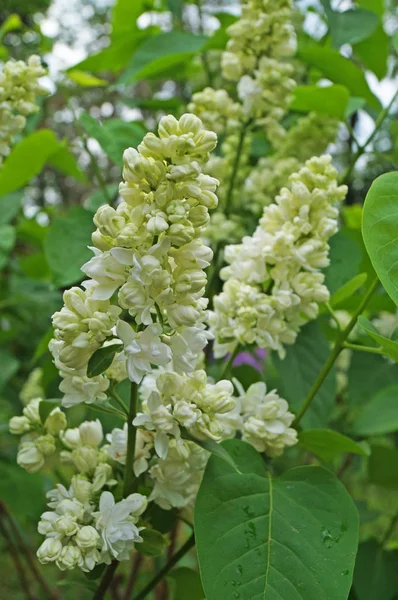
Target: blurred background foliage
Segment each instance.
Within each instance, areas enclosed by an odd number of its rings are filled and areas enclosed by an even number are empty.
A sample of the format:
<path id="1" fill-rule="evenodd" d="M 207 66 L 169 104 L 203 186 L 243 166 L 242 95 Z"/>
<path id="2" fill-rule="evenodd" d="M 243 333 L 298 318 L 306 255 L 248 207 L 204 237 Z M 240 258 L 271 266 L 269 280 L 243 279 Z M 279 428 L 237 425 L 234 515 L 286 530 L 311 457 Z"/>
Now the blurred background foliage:
<path id="1" fill-rule="evenodd" d="M 135 147 L 163 114 L 181 115 L 194 92 L 208 85 L 222 87 L 219 60 L 227 40 L 226 28 L 238 18 L 239 4 L 221 0 L 118 0 L 114 6 L 113 0 L 2 0 L 0 7 L 0 60 L 23 59 L 36 52 L 49 70 L 43 82 L 51 93 L 40 100 L 40 112 L 30 117 L 24 133 L 0 174 L 0 390 L 1 464 L 0 495 L 29 548 L 38 547 L 37 522 L 44 506 L 44 494 L 63 473 L 27 474 L 15 463 L 16 441 L 7 433 L 9 417 L 20 412 L 28 391 L 50 398 L 59 396 L 57 372 L 47 351 L 52 313 L 60 307 L 63 289 L 83 279 L 79 268 L 88 258 L 93 213 L 102 204 L 117 201 L 124 148 Z M 392 0 L 361 0 L 357 3 L 302 0 L 295 2 L 298 43 L 296 77 L 301 86 L 329 82 L 344 86 L 348 92 L 343 114 L 332 98 L 318 102 L 314 110 L 340 117 L 338 140 L 329 148 L 338 167 L 344 171 L 359 146 L 369 138 L 382 107 L 387 105 L 397 89 L 398 7 Z M 336 469 L 356 499 L 361 518 L 361 543 L 351 600 L 391 600 L 398 598 L 397 572 L 398 536 L 394 522 L 398 497 L 398 479 L 380 475 L 361 455 L 323 457 L 313 448 L 300 447 L 289 452 L 283 460 L 295 465 L 298 460 L 319 460 Z M 383 461 L 394 463 L 398 419 L 393 426 L 363 434 L 357 422 L 369 402 L 379 402 L 380 395 L 397 398 L 398 366 L 378 355 L 349 355 L 347 350 L 318 399 L 307 427 L 334 427 L 342 432 L 370 438 L 371 445 L 388 449 Z M 353 170 L 346 172 L 349 194 L 342 210 L 342 230 L 332 239 L 331 264 L 325 275 L 332 295 L 359 273 L 374 274 L 360 235 L 361 206 L 371 182 L 380 174 L 398 168 L 398 103 L 394 104 Z M 278 387 L 295 409 L 315 378 L 336 332 L 325 312 L 317 322 L 306 326 L 284 361 L 271 357 L 244 355 L 234 371 L 246 386 L 262 378 Z M 1 535 L 0 597 L 18 600 L 26 596 L 5 536 Z M 91 598 L 90 583 L 81 573 L 67 577 L 47 567 L 44 571 L 62 598 Z M 175 574 L 174 599 L 202 599 L 191 572 Z M 302 114 L 314 109 L 314 97 L 297 95 L 284 126 L 292 126 Z M 370 302 L 370 316 L 390 315 L 394 320 L 395 307 L 387 295 L 380 293 Z M 252 142 L 250 164 L 273 151 L 261 130 Z M 361 21 L 351 21 L 344 11 L 359 9 L 373 13 L 375 25 L 365 32 Z M 362 289 L 337 300 L 335 310 L 349 312 L 358 304 Z M 368 582 L 368 566 L 377 558 L 381 565 L 375 582 Z M 347 58 L 355 73 L 366 74 L 360 85 L 345 64 L 338 61 L 339 54 Z M 76 407 L 75 421 L 86 415 L 95 418 L 89 408 Z M 37 585 L 30 598 L 48 597 Z M 0 522 L 8 523 L 4 505 L 0 507 Z M 115 426 L 111 416 L 106 426 Z"/>

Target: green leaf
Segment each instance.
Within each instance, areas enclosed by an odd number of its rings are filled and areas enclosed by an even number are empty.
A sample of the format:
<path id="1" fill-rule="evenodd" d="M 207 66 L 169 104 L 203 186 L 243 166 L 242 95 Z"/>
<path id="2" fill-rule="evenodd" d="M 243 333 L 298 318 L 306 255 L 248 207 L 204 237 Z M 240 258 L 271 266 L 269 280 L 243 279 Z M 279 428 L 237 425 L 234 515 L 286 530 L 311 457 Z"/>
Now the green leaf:
<path id="1" fill-rule="evenodd" d="M 32 178 L 39 174 L 50 156 L 59 148 L 59 143 L 52 131 L 43 129 L 33 133 L 26 137 L 13 148 L 0 171 L 0 197 L 16 190 L 28 183 Z"/>
<path id="2" fill-rule="evenodd" d="M 345 114 L 349 99 L 349 93 L 346 87 L 339 85 L 331 85 L 324 87 L 313 85 L 306 86 L 296 86 L 294 93 L 294 97 L 290 107 L 293 111 L 306 112 L 314 111 L 341 119 L 344 119 Z"/>
<path id="3" fill-rule="evenodd" d="M 324 6 L 334 47 L 338 48 L 344 44 L 355 44 L 370 37 L 376 29 L 379 23 L 379 18 L 374 12 L 362 9 L 352 9 L 342 12 L 331 10 L 329 5 L 328 0 L 323 0 L 322 4 Z"/>
<path id="4" fill-rule="evenodd" d="M 382 22 L 380 22 L 372 35 L 354 46 L 354 52 L 359 57 L 366 68 L 374 72 L 378 79 L 382 79 L 387 75 L 388 59 L 390 51 L 390 41 L 388 36 L 384 31 Z M 382 20 L 384 11 L 384 0 L 359 0 L 360 7 L 373 12 Z"/>
<path id="5" fill-rule="evenodd" d="M 204 594 L 200 576 L 198 572 L 186 567 L 181 567 L 172 570 L 167 576 L 167 580 L 172 591 L 170 600 L 195 600 L 204 600 Z"/>
<path id="6" fill-rule="evenodd" d="M 253 448 L 239 440 L 229 440 L 223 444 L 237 462 L 242 474 L 237 474 L 224 462 L 213 456 L 209 460 L 197 498 L 195 510 L 195 533 L 202 581 L 207 600 L 233 599 L 250 600 L 257 598 L 318 600 L 324 598 L 330 600 L 343 600 L 347 598 L 351 583 L 358 538 L 358 514 L 350 496 L 342 484 L 331 472 L 319 467 L 300 467 L 287 471 L 280 478 L 272 478 L 261 457 Z"/>
<path id="7" fill-rule="evenodd" d="M 178 21 L 182 21 L 183 13 L 183 0 L 166 0 L 167 6 L 174 16 Z"/>
<path id="8" fill-rule="evenodd" d="M 368 456 L 370 452 L 367 446 L 361 444 L 338 432 L 328 429 L 312 429 L 301 432 L 299 436 L 300 445 L 310 452 L 320 457 L 324 461 L 329 462 L 341 454 L 348 453 L 361 454 L 359 455 Z"/>
<path id="9" fill-rule="evenodd" d="M 116 39 L 110 46 L 92 55 L 80 62 L 72 66 L 69 70 L 74 70 L 87 71 L 96 73 L 105 72 L 117 73 L 127 65 L 133 53 L 141 42 L 150 36 L 150 28 L 142 32 Z"/>
<path id="10" fill-rule="evenodd" d="M 48 158 L 48 163 L 59 170 L 65 174 L 74 178 L 84 183 L 88 182 L 87 178 L 84 173 L 80 170 L 75 157 L 62 142 L 60 145 L 59 149 Z"/>
<path id="11" fill-rule="evenodd" d="M 115 4 L 112 11 L 112 19 L 111 23 L 112 27 L 112 38 L 115 38 L 128 35 L 133 35 L 137 27 L 136 23 L 137 19 L 144 10 L 145 2 L 144 0 L 116 0 Z"/>
<path id="12" fill-rule="evenodd" d="M 398 431 L 398 385 L 393 385 L 382 389 L 365 405 L 353 425 L 353 430 L 355 434 L 363 436 L 380 435 L 396 431 Z"/>
<path id="13" fill-rule="evenodd" d="M 104 564 L 100 564 L 102 565 L 96 565 L 92 571 L 86 572 L 85 571 L 84 575 L 87 579 L 92 581 L 96 580 L 100 578 L 104 572 L 106 565 Z M 96 590 L 96 586 L 92 587 L 94 588 L 88 588 L 91 589 Z"/>
<path id="14" fill-rule="evenodd" d="M 348 229 L 343 228 L 334 236 L 330 239 L 330 265 L 325 271 L 325 284 L 332 294 L 336 292 L 357 275 L 360 270 L 362 255 L 361 247 L 358 242 Z"/>
<path id="15" fill-rule="evenodd" d="M 330 352 L 329 344 L 315 321 L 306 325 L 300 332 L 294 345 L 286 347 L 286 357 L 282 360 L 275 356 L 275 365 L 281 379 L 281 395 L 288 401 L 293 412 L 299 408 L 309 392 L 328 357 Z M 313 400 L 311 408 L 304 416 L 303 423 L 306 428 L 317 428 L 327 425 L 336 395 L 336 374 L 333 368 Z"/>
<path id="16" fill-rule="evenodd" d="M 330 306 L 334 307 L 353 295 L 366 283 L 368 277 L 366 273 L 360 273 L 354 277 L 349 281 L 341 287 L 331 296 L 330 301 Z"/>
<path id="17" fill-rule="evenodd" d="M 183 439 L 189 440 L 195 443 L 204 449 L 211 454 L 212 454 L 224 461 L 236 471 L 239 472 L 238 468 L 236 464 L 230 454 L 221 444 L 216 442 L 212 440 L 199 440 L 191 435 L 186 429 L 181 427 L 181 432 Z"/>
<path id="18" fill-rule="evenodd" d="M 394 340 L 385 337 L 379 334 L 377 330 L 371 322 L 363 316 L 359 316 L 358 321 L 359 325 L 367 332 L 369 336 L 377 342 L 382 350 L 384 355 L 392 359 L 396 362 L 398 362 L 398 343 Z"/>
<path id="19" fill-rule="evenodd" d="M 1 198 L 0 199 L 0 225 L 8 224 L 17 214 L 21 206 L 22 202 L 23 194 L 21 191 L 17 191 L 10 194 Z"/>
<path id="20" fill-rule="evenodd" d="M 348 372 L 348 381 L 347 396 L 350 406 L 355 406 L 362 407 L 366 402 L 380 391 L 383 387 L 395 384 L 398 380 L 398 365 L 385 360 L 384 356 L 359 352 L 354 352 Z"/>
<path id="21" fill-rule="evenodd" d="M 372 445 L 368 465 L 368 469 L 369 479 L 371 483 L 387 488 L 398 489 L 398 450 L 395 448 L 386 447 L 379 445 Z"/>
<path id="22" fill-rule="evenodd" d="M 60 287 L 68 286 L 81 280 L 83 277 L 80 267 L 91 258 L 92 253 L 88 248 L 94 228 L 91 214 L 80 206 L 75 206 L 64 216 L 60 216 L 55 219 L 49 228 L 48 234 L 44 243 L 44 249 L 48 264 L 52 272 L 55 284 Z"/>
<path id="23" fill-rule="evenodd" d="M 0 391 L 2 390 L 8 381 L 10 379 L 14 376 L 17 371 L 19 367 L 19 361 L 9 352 L 5 348 L 0 348 Z"/>
<path id="24" fill-rule="evenodd" d="M 42 400 L 39 404 L 39 415 L 43 426 L 47 418 L 50 414 L 55 408 L 60 407 L 61 403 L 60 399 L 45 399 L 47 400 Z"/>
<path id="25" fill-rule="evenodd" d="M 165 551 L 170 544 L 170 542 L 168 538 L 160 532 L 149 528 L 145 528 L 140 534 L 143 539 L 143 543 L 140 543 L 139 550 L 140 553 L 146 556 L 157 557 L 163 555 Z"/>
<path id="26" fill-rule="evenodd" d="M 398 582 L 398 572 L 397 568 L 398 560 L 398 552 L 387 552 L 374 540 L 369 540 L 359 545 L 358 553 L 354 573 L 354 581 L 353 586 L 357 600 L 393 600 L 397 598 Z"/>
<path id="27" fill-rule="evenodd" d="M 362 97 L 366 100 L 370 107 L 378 111 L 382 109 L 379 99 L 371 92 L 363 72 L 350 60 L 342 56 L 335 50 L 326 47 L 314 46 L 309 46 L 299 50 L 298 55 L 305 63 L 320 70 L 324 76 L 333 82 L 345 86 L 350 92 L 352 96 Z"/>
<path id="28" fill-rule="evenodd" d="M 107 196 L 101 188 L 85 200 L 84 205 L 86 209 L 92 212 L 96 212 L 99 207 L 106 204 L 110 204 L 108 198 L 113 199 L 117 193 L 119 188 L 118 184 L 106 184 Z"/>
<path id="29" fill-rule="evenodd" d="M 147 39 L 140 45 L 137 51 L 132 57 L 125 71 L 116 83 L 121 84 L 131 83 L 141 79 L 159 76 L 165 71 L 181 63 L 185 63 L 196 53 L 202 50 L 207 40 L 206 36 L 177 31 L 162 33 Z"/>
<path id="30" fill-rule="evenodd" d="M 381 175 L 373 182 L 367 194 L 363 210 L 362 234 L 366 248 L 376 272 L 387 292 L 398 306 L 398 171 Z"/>
<path id="31" fill-rule="evenodd" d="M 16 238 L 16 232 L 14 227 L 10 225 L 0 225 L 0 269 L 4 267 L 7 264 L 9 255 L 14 246 Z"/>
<path id="32" fill-rule="evenodd" d="M 99 349 L 92 355 L 88 363 L 87 372 L 88 377 L 93 377 L 97 376 L 101 374 L 109 368 L 113 361 L 114 357 L 117 352 L 121 350 L 120 344 L 115 344 L 106 346 Z"/>
<path id="33" fill-rule="evenodd" d="M 83 113 L 80 117 L 79 121 L 89 136 L 96 139 L 110 159 L 116 164 L 123 165 L 123 153 L 126 148 L 131 147 L 135 147 L 142 141 L 145 131 L 140 123 L 130 123 L 117 119 L 110 119 L 101 124 L 87 113 Z"/>
<path id="34" fill-rule="evenodd" d="M 82 71 L 78 69 L 74 69 L 67 71 L 67 74 L 70 79 L 79 85 L 83 87 L 102 87 L 108 85 L 108 81 L 105 80 L 92 75 L 86 72 Z"/>
<path id="35" fill-rule="evenodd" d="M 345 114 L 345 119 L 347 119 L 354 113 L 362 108 L 366 105 L 366 100 L 363 98 L 359 97 L 351 96 L 348 103 Z"/>
<path id="36" fill-rule="evenodd" d="M 8 32 L 13 31 L 20 29 L 23 25 L 22 21 L 19 15 L 15 13 L 8 15 L 0 28 L 0 42 Z"/>
<path id="37" fill-rule="evenodd" d="M 32 366 L 48 351 L 48 345 L 50 341 L 54 336 L 54 330 L 51 326 L 46 333 L 42 337 L 38 345 L 37 346 L 32 359 Z"/>

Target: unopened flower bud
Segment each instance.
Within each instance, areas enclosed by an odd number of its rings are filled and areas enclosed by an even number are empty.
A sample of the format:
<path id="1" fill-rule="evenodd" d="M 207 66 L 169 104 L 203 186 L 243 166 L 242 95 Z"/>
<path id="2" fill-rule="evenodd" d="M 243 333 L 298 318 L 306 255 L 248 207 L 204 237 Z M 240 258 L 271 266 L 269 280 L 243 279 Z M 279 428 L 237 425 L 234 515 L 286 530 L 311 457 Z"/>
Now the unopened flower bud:
<path id="1" fill-rule="evenodd" d="M 80 549 L 74 544 L 70 543 L 63 547 L 61 552 L 56 562 L 57 566 L 61 571 L 73 569 L 81 563 L 82 559 L 82 554 Z"/>
<path id="2" fill-rule="evenodd" d="M 72 451 L 72 459 L 76 467 L 79 471 L 83 473 L 87 473 L 94 470 L 97 465 L 97 457 L 98 451 L 92 447 L 86 446 L 82 446 Z"/>
<path id="3" fill-rule="evenodd" d="M 59 557 L 63 547 L 61 541 L 57 539 L 53 538 L 46 538 L 39 548 L 37 552 L 37 557 L 40 562 L 44 564 L 55 561 Z"/>
<path id="4" fill-rule="evenodd" d="M 34 442 L 39 451 L 45 456 L 49 456 L 54 453 L 56 449 L 55 440 L 51 434 L 47 434 L 39 437 Z"/>
<path id="5" fill-rule="evenodd" d="M 98 418 L 94 421 L 84 421 L 79 427 L 80 437 L 82 445 L 90 446 L 96 449 L 101 442 L 103 438 L 103 432 L 101 423 Z"/>
<path id="6" fill-rule="evenodd" d="M 82 549 L 90 549 L 96 547 L 100 539 L 100 535 L 94 527 L 90 526 L 82 526 L 79 530 L 75 538 L 77 545 Z"/>
<path id="7" fill-rule="evenodd" d="M 57 406 L 50 414 L 47 418 L 44 425 L 48 433 L 54 435 L 58 435 L 61 431 L 66 429 L 67 425 L 67 421 L 65 413 L 63 412 Z"/>
<path id="8" fill-rule="evenodd" d="M 9 430 L 11 434 L 18 435 L 22 435 L 30 430 L 31 426 L 30 421 L 26 416 L 15 416 L 10 419 L 9 424 Z"/>
<path id="9" fill-rule="evenodd" d="M 17 463 L 29 473 L 34 473 L 38 471 L 44 464 L 44 457 L 34 442 L 23 442 L 20 446 L 18 452 L 17 459 Z"/>

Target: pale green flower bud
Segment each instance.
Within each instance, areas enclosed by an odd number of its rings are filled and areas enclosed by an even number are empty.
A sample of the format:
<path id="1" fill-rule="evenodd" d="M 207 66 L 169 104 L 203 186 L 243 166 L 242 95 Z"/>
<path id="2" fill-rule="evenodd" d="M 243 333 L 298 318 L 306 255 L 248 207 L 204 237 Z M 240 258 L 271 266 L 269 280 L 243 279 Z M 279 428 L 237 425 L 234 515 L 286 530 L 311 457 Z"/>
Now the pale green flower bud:
<path id="1" fill-rule="evenodd" d="M 62 441 L 68 448 L 72 449 L 76 448 L 82 444 L 80 434 L 79 428 L 70 428 L 63 431 L 61 437 Z"/>
<path id="2" fill-rule="evenodd" d="M 25 416 L 15 416 L 10 419 L 9 424 L 9 430 L 11 434 L 18 435 L 22 435 L 27 432 L 31 429 L 31 423 L 29 419 Z"/>
<path id="3" fill-rule="evenodd" d="M 34 442 L 23 442 L 20 446 L 18 451 L 17 458 L 17 463 L 29 473 L 34 473 L 40 470 L 40 469 L 44 464 L 44 458 L 43 453 L 39 450 Z"/>
<path id="4" fill-rule="evenodd" d="M 77 475 L 72 478 L 72 485 L 73 493 L 77 500 L 81 502 L 82 504 L 86 504 L 91 498 L 93 491 L 93 486 L 91 482 L 90 482 L 81 475 Z"/>
<path id="5" fill-rule="evenodd" d="M 39 413 L 39 405 L 41 400 L 38 398 L 36 398 L 31 400 L 28 404 L 23 410 L 23 415 L 33 424 L 40 424 L 41 422 L 40 416 Z"/>
<path id="6" fill-rule="evenodd" d="M 73 569 L 81 564 L 82 560 L 82 554 L 80 549 L 74 544 L 70 543 L 63 547 L 59 557 L 56 562 L 57 566 L 61 571 Z"/>
<path id="7" fill-rule="evenodd" d="M 83 445 L 90 446 L 96 449 L 102 441 L 103 435 L 102 425 L 99 419 L 94 420 L 96 421 L 86 421 L 82 423 L 79 427 L 80 438 Z"/>
<path id="8" fill-rule="evenodd" d="M 101 489 L 106 485 L 112 485 L 116 484 L 116 480 L 113 477 L 113 472 L 112 468 L 109 464 L 103 463 L 96 467 L 93 479 L 92 488 L 93 486 L 93 491 L 97 491 Z M 104 458 L 107 460 L 109 459 L 109 455 L 107 453 Z"/>
<path id="9" fill-rule="evenodd" d="M 61 534 L 69 537 L 74 535 L 78 530 L 78 525 L 74 516 L 69 514 L 66 514 L 57 519 L 54 524 L 54 528 L 57 532 Z"/>
<path id="10" fill-rule="evenodd" d="M 61 541 L 55 538 L 46 538 L 39 548 L 37 552 L 37 557 L 40 562 L 44 564 L 57 560 L 61 553 L 63 547 Z"/>
<path id="11" fill-rule="evenodd" d="M 72 451 L 72 459 L 76 467 L 79 471 L 83 473 L 87 473 L 93 471 L 97 465 L 98 450 L 88 446 L 82 446 Z"/>
<path id="12" fill-rule="evenodd" d="M 39 451 L 45 456 L 48 456 L 54 453 L 56 449 L 55 438 L 51 434 L 47 434 L 39 437 L 34 442 Z"/>
<path id="13" fill-rule="evenodd" d="M 53 410 L 47 418 L 45 422 L 44 426 L 48 433 L 53 435 L 57 435 L 63 430 L 67 429 L 67 421 L 65 413 L 63 412 L 57 407 L 57 408 Z"/>
<path id="14" fill-rule="evenodd" d="M 81 549 L 86 550 L 96 547 L 100 540 L 100 535 L 94 527 L 90 526 L 82 526 L 79 530 L 75 538 L 76 543 Z"/>

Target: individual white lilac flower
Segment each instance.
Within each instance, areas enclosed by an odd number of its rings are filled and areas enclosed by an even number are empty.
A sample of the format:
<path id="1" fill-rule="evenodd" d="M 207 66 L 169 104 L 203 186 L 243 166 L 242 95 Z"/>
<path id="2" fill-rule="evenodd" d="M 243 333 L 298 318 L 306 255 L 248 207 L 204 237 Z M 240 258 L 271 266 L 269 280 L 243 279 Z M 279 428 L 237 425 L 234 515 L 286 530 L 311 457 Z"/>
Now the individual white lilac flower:
<path id="1" fill-rule="evenodd" d="M 162 330 L 160 324 L 154 324 L 148 327 L 143 331 L 138 333 L 125 321 L 119 320 L 117 324 L 117 334 L 124 344 L 124 351 L 127 361 L 127 371 L 130 380 L 136 383 L 140 383 L 144 375 L 152 371 L 152 365 L 165 365 L 172 360 L 172 353 L 170 349 L 166 344 L 162 342 L 160 337 Z"/>
<path id="2" fill-rule="evenodd" d="M 103 437 L 103 432 L 102 425 L 99 419 L 94 420 L 96 421 L 86 421 L 80 424 L 79 429 L 81 443 L 84 445 L 90 446 L 94 448 L 98 447 L 102 441 Z"/>
<path id="3" fill-rule="evenodd" d="M 134 543 L 143 541 L 139 533 L 142 528 L 136 526 L 140 515 L 145 511 L 147 504 L 147 499 L 142 494 L 132 494 L 126 498 L 115 504 L 114 495 L 106 491 L 101 494 L 99 505 L 99 511 L 92 513 L 95 520 L 95 527 L 101 537 L 102 542 L 101 555 L 104 562 L 110 562 L 113 558 L 119 560 L 125 560 L 129 558 L 130 553 L 134 547 Z"/>

